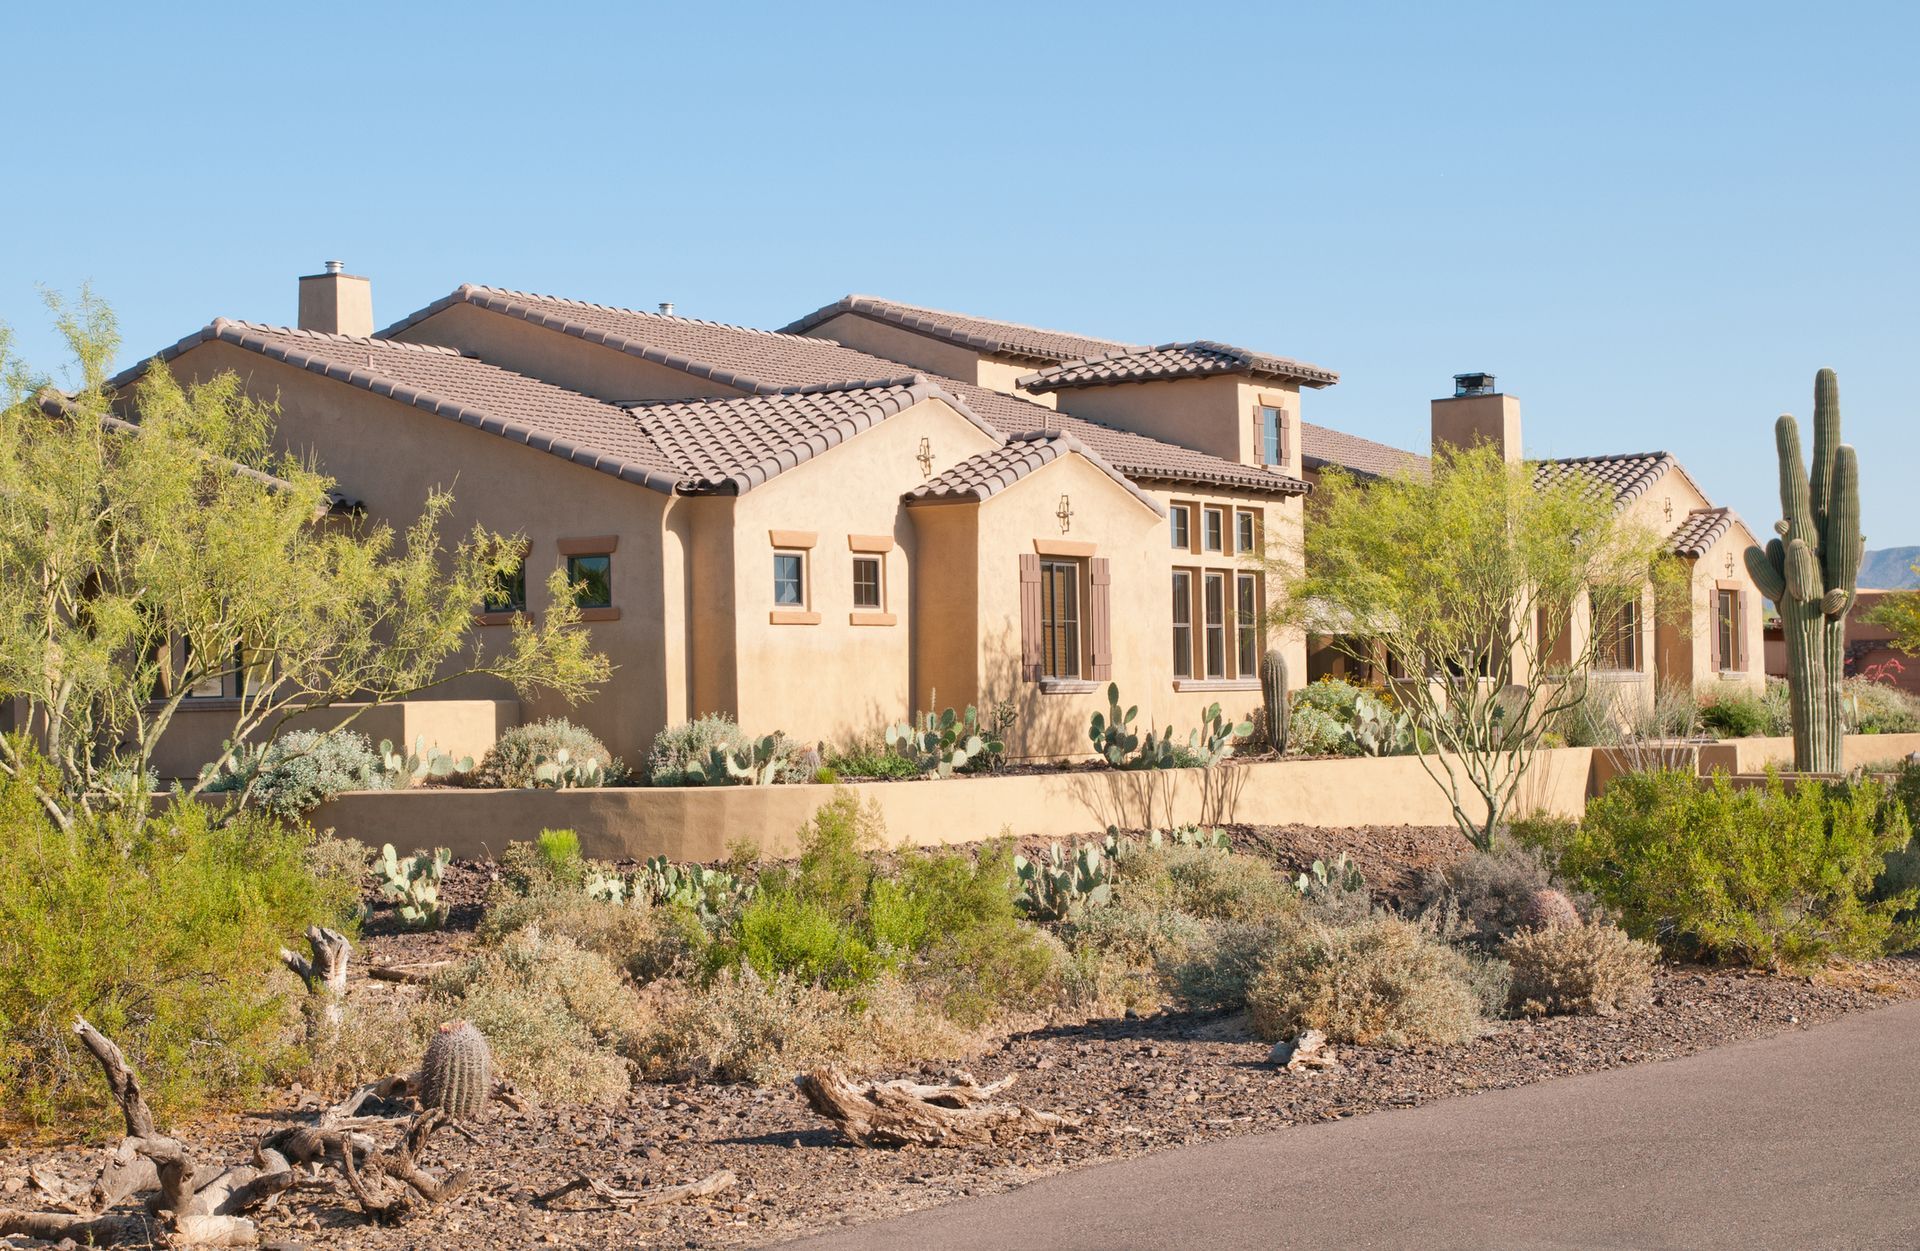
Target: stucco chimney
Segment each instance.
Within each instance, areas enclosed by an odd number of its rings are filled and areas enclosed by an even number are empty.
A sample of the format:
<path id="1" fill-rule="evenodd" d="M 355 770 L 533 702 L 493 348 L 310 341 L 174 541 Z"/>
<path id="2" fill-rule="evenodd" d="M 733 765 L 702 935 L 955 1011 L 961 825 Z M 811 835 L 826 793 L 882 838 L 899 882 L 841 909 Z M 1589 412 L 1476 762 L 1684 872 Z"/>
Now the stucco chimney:
<path id="1" fill-rule="evenodd" d="M 299 278 L 298 323 L 299 329 L 360 337 L 371 337 L 374 327 L 369 279 L 344 273 L 344 262 L 331 260 L 324 263 L 324 273 Z"/>
<path id="2" fill-rule="evenodd" d="M 1507 462 L 1518 462 L 1522 457 L 1521 417 L 1519 400 L 1498 391 L 1493 374 L 1476 372 L 1455 375 L 1454 395 L 1431 401 L 1432 442 L 1436 452 L 1443 444 L 1465 449 L 1483 442 L 1494 444 Z"/>

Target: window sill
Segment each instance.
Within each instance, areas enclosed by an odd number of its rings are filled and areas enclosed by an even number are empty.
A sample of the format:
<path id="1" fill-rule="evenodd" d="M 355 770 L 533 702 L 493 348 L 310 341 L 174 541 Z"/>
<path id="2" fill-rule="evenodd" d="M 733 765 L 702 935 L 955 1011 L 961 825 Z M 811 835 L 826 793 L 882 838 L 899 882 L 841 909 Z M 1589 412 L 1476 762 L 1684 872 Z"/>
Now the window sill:
<path id="1" fill-rule="evenodd" d="M 849 614 L 850 626 L 894 626 L 898 623 L 896 615 L 889 612 L 871 611 L 856 611 Z"/>
<path id="2" fill-rule="evenodd" d="M 620 620 L 622 615 L 620 607 L 608 607 L 581 608 L 579 619 L 583 622 L 610 622 Z"/>
<path id="3" fill-rule="evenodd" d="M 1215 692 L 1238 691 L 1258 691 L 1262 689 L 1258 679 L 1250 678 L 1237 678 L 1231 679 L 1217 678 L 1209 679 L 1175 678 L 1172 683 L 1176 692 Z"/>
<path id="4" fill-rule="evenodd" d="M 511 625 L 518 621 L 524 620 L 529 624 L 533 623 L 533 616 L 523 610 L 516 611 L 482 612 L 474 614 L 473 620 L 476 625 L 485 626 L 494 626 Z"/>
<path id="5" fill-rule="evenodd" d="M 1748 680 L 1750 674 L 1745 671 L 1723 669 L 1718 671 L 1718 676 L 1721 681 L 1731 682 Z"/>
<path id="6" fill-rule="evenodd" d="M 1052 678 L 1043 678 L 1037 683 L 1042 694 L 1083 694 L 1097 692 L 1102 685 L 1098 682 L 1080 679 Z"/>
<path id="7" fill-rule="evenodd" d="M 769 617 L 770 625 L 818 625 L 822 616 L 817 612 L 793 610 L 775 610 L 770 612 Z"/>
<path id="8" fill-rule="evenodd" d="M 228 696 L 193 696 L 189 695 L 182 698 L 177 707 L 178 712 L 198 711 L 207 712 L 233 712 L 241 710 L 244 702 L 239 698 Z M 156 710 L 164 707 L 164 701 L 147 701 L 146 708 L 150 710 Z"/>

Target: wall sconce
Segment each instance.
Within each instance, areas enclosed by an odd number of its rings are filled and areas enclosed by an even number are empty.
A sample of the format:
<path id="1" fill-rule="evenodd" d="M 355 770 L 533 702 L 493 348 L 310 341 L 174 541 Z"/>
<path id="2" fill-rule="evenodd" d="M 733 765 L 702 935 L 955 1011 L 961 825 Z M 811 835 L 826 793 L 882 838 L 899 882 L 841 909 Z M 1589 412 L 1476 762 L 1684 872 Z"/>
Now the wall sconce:
<path id="1" fill-rule="evenodd" d="M 1061 532 L 1066 533 L 1070 531 L 1073 513 L 1068 495 L 1063 494 L 1060 498 L 1056 514 L 1060 522 Z"/>
<path id="2" fill-rule="evenodd" d="M 1736 563 L 1735 557 L 1732 551 L 1730 550 L 1724 553 L 1723 563 L 1726 576 L 1730 577 L 1734 576 Z"/>
<path id="3" fill-rule="evenodd" d="M 933 456 L 930 445 L 930 438 L 923 436 L 919 441 L 916 457 L 922 469 L 924 479 L 932 476 Z"/>
<path id="4" fill-rule="evenodd" d="M 1671 496 L 1663 497 L 1663 516 L 1665 521 L 1671 522 L 1673 518 L 1673 505 Z"/>

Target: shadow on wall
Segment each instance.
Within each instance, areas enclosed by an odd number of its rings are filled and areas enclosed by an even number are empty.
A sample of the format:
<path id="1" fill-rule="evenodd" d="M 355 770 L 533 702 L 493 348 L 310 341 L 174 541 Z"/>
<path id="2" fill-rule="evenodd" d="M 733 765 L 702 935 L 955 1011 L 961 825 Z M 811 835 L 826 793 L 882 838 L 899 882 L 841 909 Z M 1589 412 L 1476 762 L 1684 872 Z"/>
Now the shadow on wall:
<path id="1" fill-rule="evenodd" d="M 1072 776 L 1068 785 L 1075 800 L 1084 807 L 1100 830 L 1113 826 L 1125 830 L 1168 828 L 1176 824 L 1175 811 L 1197 811 L 1199 825 L 1231 824 L 1250 776 L 1249 770 L 1234 768 L 1164 770 L 1100 770 Z"/>

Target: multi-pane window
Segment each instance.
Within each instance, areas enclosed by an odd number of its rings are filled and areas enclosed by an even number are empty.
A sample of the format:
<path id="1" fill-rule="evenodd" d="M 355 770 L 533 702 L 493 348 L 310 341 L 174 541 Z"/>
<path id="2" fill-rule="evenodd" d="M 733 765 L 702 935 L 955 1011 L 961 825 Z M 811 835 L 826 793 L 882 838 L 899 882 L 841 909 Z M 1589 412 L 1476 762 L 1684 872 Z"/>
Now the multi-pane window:
<path id="1" fill-rule="evenodd" d="M 1202 510 L 1203 534 L 1203 550 L 1209 552 L 1222 552 L 1224 548 L 1225 514 L 1223 509 L 1216 508 L 1206 508 Z"/>
<path id="2" fill-rule="evenodd" d="M 1260 623 L 1256 574 L 1239 574 L 1236 583 L 1236 609 L 1235 613 L 1237 674 L 1244 678 L 1258 673 Z"/>
<path id="3" fill-rule="evenodd" d="M 1606 594 L 1596 590 L 1589 598 L 1595 639 L 1595 666 L 1601 670 L 1638 671 L 1642 668 L 1640 616 L 1638 596 L 1616 592 Z"/>
<path id="4" fill-rule="evenodd" d="M 1716 596 L 1715 639 L 1719 670 L 1728 671 L 1740 671 L 1744 666 L 1741 646 L 1740 593 L 1732 589 L 1719 589 Z"/>
<path id="5" fill-rule="evenodd" d="M 1172 575 L 1172 611 L 1173 675 L 1177 678 L 1188 678 L 1192 677 L 1193 635 L 1192 617 L 1193 603 L 1192 573 L 1185 570 L 1175 570 Z"/>
<path id="6" fill-rule="evenodd" d="M 778 608 L 805 609 L 806 602 L 805 554 L 799 551 L 776 551 L 773 558 L 774 586 L 774 603 Z"/>
<path id="7" fill-rule="evenodd" d="M 880 611 L 883 604 L 881 559 L 876 556 L 858 556 L 853 559 L 853 600 L 856 608 Z"/>
<path id="8" fill-rule="evenodd" d="M 483 610 L 490 613 L 524 612 L 526 608 L 526 573 L 524 557 L 511 570 L 497 575 L 492 588 L 483 600 Z"/>
<path id="9" fill-rule="evenodd" d="M 1203 573 L 1203 613 L 1205 678 L 1223 678 L 1226 650 L 1226 628 L 1225 621 L 1226 575 L 1215 572 Z"/>
<path id="10" fill-rule="evenodd" d="M 1236 545 L 1235 550 L 1237 554 L 1248 554 L 1258 550 L 1256 517 L 1253 512 L 1239 509 L 1235 514 Z"/>
<path id="11" fill-rule="evenodd" d="M 567 579 L 573 587 L 577 606 L 584 609 L 612 607 L 611 578 L 611 557 L 605 553 L 567 556 Z"/>
<path id="12" fill-rule="evenodd" d="M 1188 550 L 1190 546 L 1190 510 L 1187 505 L 1176 504 L 1169 507 L 1169 518 L 1172 549 Z"/>
<path id="13" fill-rule="evenodd" d="M 1281 465 L 1284 461 L 1283 431 L 1285 423 L 1284 410 L 1274 406 L 1262 406 L 1260 410 L 1261 446 L 1262 463 L 1268 465 Z"/>
<path id="14" fill-rule="evenodd" d="M 1079 566 L 1076 561 L 1042 561 L 1041 579 L 1042 675 L 1049 678 L 1077 678 L 1081 676 L 1080 655 Z"/>

